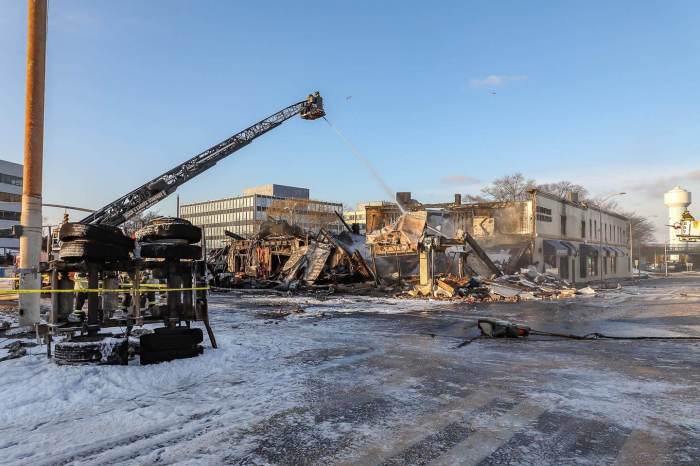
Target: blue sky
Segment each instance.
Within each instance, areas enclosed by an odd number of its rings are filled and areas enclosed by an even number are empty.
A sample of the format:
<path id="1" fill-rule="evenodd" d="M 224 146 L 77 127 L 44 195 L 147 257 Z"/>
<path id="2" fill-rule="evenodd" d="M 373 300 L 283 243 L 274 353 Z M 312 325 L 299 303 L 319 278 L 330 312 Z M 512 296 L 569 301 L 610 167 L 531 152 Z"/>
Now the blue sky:
<path id="1" fill-rule="evenodd" d="M 324 96 L 329 119 L 363 151 L 394 190 L 412 191 L 415 198 L 426 201 L 450 200 L 454 192 L 475 193 L 493 178 L 517 171 L 543 182 L 566 179 L 586 185 L 594 194 L 627 191 L 620 204 L 666 222 L 661 193 L 679 183 L 700 195 L 698 104 L 700 97 L 700 3 L 694 1 L 650 2 L 596 1 L 316 2 L 72 1 L 50 1 L 47 69 L 44 201 L 97 208 L 209 146 L 318 89 Z M 324 122 L 292 119 L 178 190 L 182 203 L 235 195 L 248 186 L 272 182 L 310 187 L 312 197 L 347 204 L 385 198 L 385 193 Z M 25 1 L 0 1 L 0 158 L 22 162 L 26 27 Z M 174 196 L 157 207 L 162 213 L 174 213 Z M 61 212 L 47 211 L 53 219 Z"/>

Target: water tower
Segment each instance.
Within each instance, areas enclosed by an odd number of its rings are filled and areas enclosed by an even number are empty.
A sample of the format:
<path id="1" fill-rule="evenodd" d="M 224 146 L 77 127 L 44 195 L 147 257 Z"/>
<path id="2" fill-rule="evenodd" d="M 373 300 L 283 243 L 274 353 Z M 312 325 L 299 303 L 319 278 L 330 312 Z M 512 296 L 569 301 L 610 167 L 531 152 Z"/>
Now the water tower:
<path id="1" fill-rule="evenodd" d="M 664 204 L 669 208 L 669 214 L 668 225 L 672 225 L 679 222 L 683 213 L 691 203 L 691 193 L 683 189 L 679 186 L 677 186 L 664 194 Z M 669 227 L 669 244 L 673 245 L 684 244 L 676 238 L 676 231 L 673 227 Z"/>

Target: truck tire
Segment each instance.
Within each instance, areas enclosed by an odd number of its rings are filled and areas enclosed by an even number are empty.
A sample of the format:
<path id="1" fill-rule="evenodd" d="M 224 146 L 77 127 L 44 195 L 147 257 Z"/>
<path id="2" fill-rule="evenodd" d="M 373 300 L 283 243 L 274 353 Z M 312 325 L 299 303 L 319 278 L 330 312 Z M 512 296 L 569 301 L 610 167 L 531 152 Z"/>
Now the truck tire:
<path id="1" fill-rule="evenodd" d="M 134 240 L 124 235 L 120 229 L 116 227 L 105 225 L 99 225 L 75 223 L 66 223 L 61 226 L 59 233 L 60 241 L 65 242 L 82 239 L 93 240 L 98 242 L 112 244 L 129 249 L 130 252 L 134 247 Z"/>
<path id="2" fill-rule="evenodd" d="M 70 262 L 75 262 L 83 260 L 96 262 L 125 260 L 129 260 L 129 249 L 124 247 L 92 240 L 79 239 L 65 242 L 61 246 L 59 254 L 60 259 Z"/>
<path id="3" fill-rule="evenodd" d="M 182 223 L 160 223 L 158 224 L 150 224 L 138 230 L 135 234 L 136 239 L 140 242 L 157 242 L 160 240 L 184 240 L 191 244 L 199 242 L 202 234 L 200 228 L 190 224 Z"/>
<path id="4" fill-rule="evenodd" d="M 177 328 L 156 328 L 154 333 L 143 335 L 140 338 L 140 347 L 141 351 L 160 351 L 192 348 L 203 341 L 203 331 L 199 328 L 175 327 Z"/>
<path id="5" fill-rule="evenodd" d="M 113 337 L 109 334 L 99 334 L 95 335 L 88 335 L 75 337 L 70 340 L 57 342 L 54 347 L 54 362 L 61 365 L 97 364 L 123 365 L 128 363 L 128 339 L 124 338 L 117 338 Z"/>
<path id="6" fill-rule="evenodd" d="M 180 259 L 192 259 L 194 260 L 201 259 L 202 251 L 201 247 L 195 245 L 183 244 L 155 243 L 146 243 L 141 246 L 140 254 L 142 258 Z"/>
<path id="7" fill-rule="evenodd" d="M 199 345 L 189 348 L 175 349 L 155 351 L 144 351 L 142 348 L 140 355 L 140 363 L 143 365 L 171 361 L 177 359 L 189 358 L 198 356 L 203 353 L 203 348 Z"/>

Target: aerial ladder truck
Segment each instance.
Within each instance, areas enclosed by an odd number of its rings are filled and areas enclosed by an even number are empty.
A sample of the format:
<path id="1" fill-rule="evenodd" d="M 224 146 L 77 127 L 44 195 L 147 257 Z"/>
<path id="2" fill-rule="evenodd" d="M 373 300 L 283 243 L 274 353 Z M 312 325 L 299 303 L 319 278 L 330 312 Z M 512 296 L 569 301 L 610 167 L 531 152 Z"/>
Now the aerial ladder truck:
<path id="1" fill-rule="evenodd" d="M 55 345 L 54 360 L 59 363 L 70 364 L 108 360 L 115 363 L 126 363 L 126 339 L 119 345 L 109 347 L 110 355 L 104 355 L 104 335 L 98 333 L 101 327 L 118 325 L 127 328 L 127 337 L 135 325 L 162 322 L 165 326 L 140 337 L 141 364 L 194 356 L 201 353 L 202 330 L 190 327 L 190 321 L 203 321 L 213 348 L 216 342 L 208 320 L 206 288 L 206 262 L 200 242 L 205 242 L 201 229 L 182 219 L 174 218 L 155 219 L 135 233 L 135 240 L 124 235 L 118 226 L 172 194 L 177 188 L 296 115 L 306 120 L 315 120 L 325 116 L 322 97 L 316 92 L 306 98 L 275 113 L 194 156 L 90 214 L 78 223 L 62 223 L 59 234 L 60 250 L 58 259 L 50 262 L 46 270 L 51 276 L 51 287 L 55 290 L 71 290 L 73 283 L 72 277 L 76 274 L 87 278 L 87 286 L 83 299 L 87 301 L 87 313 L 73 309 L 74 293 L 53 293 L 48 335 L 65 334 L 66 338 Z M 157 294 L 140 281 L 147 276 L 166 280 L 167 304 L 149 304 L 142 310 L 143 295 L 151 296 Z M 118 276 L 129 276 L 128 307 L 126 315 L 121 314 L 115 293 L 108 292 L 119 288 Z M 131 258 L 137 244 L 141 251 Z"/>

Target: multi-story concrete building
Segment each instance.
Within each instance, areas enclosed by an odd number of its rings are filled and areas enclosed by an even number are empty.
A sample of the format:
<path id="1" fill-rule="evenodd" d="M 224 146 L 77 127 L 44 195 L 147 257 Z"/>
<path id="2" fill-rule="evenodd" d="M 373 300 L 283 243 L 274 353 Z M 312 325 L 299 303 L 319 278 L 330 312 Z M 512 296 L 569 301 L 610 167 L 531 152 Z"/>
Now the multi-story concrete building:
<path id="1" fill-rule="evenodd" d="M 0 160 L 0 228 L 5 228 L 19 224 L 21 212 L 22 185 L 23 175 L 23 165 L 7 161 Z M 17 251 L 19 248 L 19 239 L 11 238 L 0 238 L 0 253 L 5 254 L 11 251 Z"/>
<path id="2" fill-rule="evenodd" d="M 309 199 L 309 189 L 272 184 L 258 187 L 245 189 L 242 196 L 221 199 L 181 205 L 178 215 L 203 228 L 205 233 L 208 247 L 215 248 L 223 247 L 229 238 L 223 232 L 228 231 L 244 237 L 251 237 L 257 233 L 261 224 L 270 217 L 277 219 L 283 219 L 311 233 L 323 228 L 334 233 L 340 232 L 343 227 L 336 213 L 342 214 L 342 204 Z"/>
<path id="3" fill-rule="evenodd" d="M 573 282 L 632 276 L 631 253 L 630 220 L 625 216 L 584 203 L 578 202 L 575 196 L 563 199 L 541 191 L 535 191 L 529 205 L 535 209 L 534 230 L 534 251 L 533 258 L 540 271 L 548 271 Z"/>
<path id="4" fill-rule="evenodd" d="M 549 272 L 572 282 L 583 282 L 600 279 L 629 277 L 632 273 L 630 254 L 631 244 L 629 219 L 621 215 L 578 200 L 577 196 L 571 195 L 564 199 L 539 190 L 531 190 L 529 200 L 510 202 L 490 202 L 462 204 L 460 196 L 455 196 L 455 202 L 442 204 L 419 204 L 410 199 L 410 193 L 403 193 L 399 200 L 406 210 L 426 210 L 428 214 L 428 224 L 449 236 L 459 236 L 459 232 L 469 232 L 494 261 L 508 273 L 533 264 L 539 272 Z M 367 206 L 367 232 L 375 231 L 397 219 L 401 212 L 394 206 Z"/>

